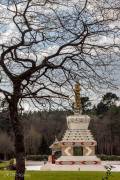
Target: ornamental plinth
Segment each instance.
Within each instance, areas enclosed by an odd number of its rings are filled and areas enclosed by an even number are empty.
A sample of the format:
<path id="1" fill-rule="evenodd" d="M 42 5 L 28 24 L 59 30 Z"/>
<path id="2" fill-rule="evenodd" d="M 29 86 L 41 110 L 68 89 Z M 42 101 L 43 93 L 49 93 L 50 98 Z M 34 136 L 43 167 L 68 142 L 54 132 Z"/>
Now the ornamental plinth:
<path id="1" fill-rule="evenodd" d="M 68 116 L 67 119 L 67 129 L 61 141 L 59 141 L 56 139 L 55 141 L 50 147 L 52 150 L 53 161 L 52 162 L 58 165 L 74 165 L 72 164 L 79 165 L 95 164 L 99 164 L 102 162 L 101 161 L 95 154 L 95 148 L 97 144 L 97 142 L 95 141 L 93 136 L 91 132 L 88 128 L 90 121 L 90 117 L 87 115 L 82 115 L 81 101 L 80 98 L 80 84 L 77 82 L 75 85 L 74 93 L 75 93 L 74 113 L 74 115 Z M 58 151 L 61 155 L 60 157 L 56 159 L 55 156 L 55 155 Z"/>

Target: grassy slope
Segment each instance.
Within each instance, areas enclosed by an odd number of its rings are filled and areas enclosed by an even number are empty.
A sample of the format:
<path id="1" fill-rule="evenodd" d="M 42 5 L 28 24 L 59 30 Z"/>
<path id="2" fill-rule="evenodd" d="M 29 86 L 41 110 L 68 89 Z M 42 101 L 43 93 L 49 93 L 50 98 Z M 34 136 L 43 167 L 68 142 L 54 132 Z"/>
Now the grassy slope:
<path id="1" fill-rule="evenodd" d="M 30 171 L 26 173 L 25 180 L 102 180 L 102 178 L 105 174 L 106 173 L 98 172 L 34 172 Z M 14 172 L 8 171 L 0 171 L 0 180 L 14 180 Z M 120 180 L 120 173 L 112 173 L 111 178 L 110 176 L 109 180 Z"/>

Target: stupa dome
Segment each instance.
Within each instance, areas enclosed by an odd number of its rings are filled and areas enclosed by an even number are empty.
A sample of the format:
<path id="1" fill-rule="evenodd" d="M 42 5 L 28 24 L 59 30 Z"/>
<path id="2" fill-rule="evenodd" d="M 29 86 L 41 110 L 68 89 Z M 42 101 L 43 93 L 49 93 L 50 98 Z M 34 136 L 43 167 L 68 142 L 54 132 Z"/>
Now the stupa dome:
<path id="1" fill-rule="evenodd" d="M 84 130 L 88 129 L 88 128 L 90 121 L 90 117 L 87 115 L 77 114 L 73 114 L 75 115 L 68 116 L 67 119 L 67 123 L 68 129 L 73 129 L 71 130 L 78 129 Z"/>

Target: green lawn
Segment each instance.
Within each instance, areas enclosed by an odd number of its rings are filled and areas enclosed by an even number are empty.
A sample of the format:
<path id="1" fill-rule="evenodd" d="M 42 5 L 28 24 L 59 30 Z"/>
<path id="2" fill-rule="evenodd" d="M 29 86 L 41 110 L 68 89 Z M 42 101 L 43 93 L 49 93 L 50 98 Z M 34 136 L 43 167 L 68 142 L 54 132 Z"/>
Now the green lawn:
<path id="1" fill-rule="evenodd" d="M 102 180 L 102 178 L 105 174 L 106 173 L 98 172 L 34 172 L 31 171 L 27 172 L 25 176 L 25 180 Z M 14 172 L 10 171 L 0 171 L 0 180 L 14 180 Z M 120 180 L 120 173 L 112 173 L 111 178 L 110 176 L 109 180 Z"/>
<path id="2" fill-rule="evenodd" d="M 0 163 L 0 168 L 5 167 L 9 165 L 9 161 L 4 162 Z"/>

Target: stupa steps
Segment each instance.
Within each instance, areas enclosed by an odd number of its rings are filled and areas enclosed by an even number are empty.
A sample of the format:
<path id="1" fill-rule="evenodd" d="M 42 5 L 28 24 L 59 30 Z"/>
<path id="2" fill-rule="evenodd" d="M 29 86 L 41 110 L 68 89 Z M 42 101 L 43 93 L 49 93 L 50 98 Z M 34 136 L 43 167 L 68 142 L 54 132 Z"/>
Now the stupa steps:
<path id="1" fill-rule="evenodd" d="M 58 165 L 87 165 L 91 164 L 92 165 L 96 165 L 101 164 L 101 161 L 98 157 L 94 156 L 62 156 L 56 160 L 55 164 Z"/>

